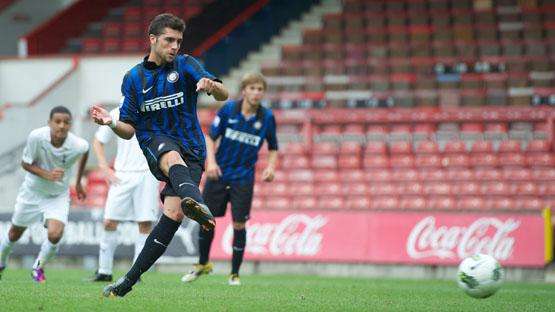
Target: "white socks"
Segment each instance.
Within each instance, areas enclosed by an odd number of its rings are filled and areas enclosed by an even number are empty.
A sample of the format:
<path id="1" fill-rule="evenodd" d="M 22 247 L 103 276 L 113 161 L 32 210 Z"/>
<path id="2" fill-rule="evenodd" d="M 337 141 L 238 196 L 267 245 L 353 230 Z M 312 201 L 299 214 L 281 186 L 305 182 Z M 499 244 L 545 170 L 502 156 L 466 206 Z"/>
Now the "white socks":
<path id="1" fill-rule="evenodd" d="M 56 244 L 51 243 L 48 239 L 45 239 L 45 240 L 41 246 L 41 249 L 36 260 L 34 266 L 33 264 L 33 268 L 44 268 L 44 267 L 56 254 L 58 250 L 58 245 Z"/>
<path id="2" fill-rule="evenodd" d="M 143 234 L 139 232 L 135 243 L 135 251 L 133 261 L 133 264 L 137 258 L 142 250 L 149 234 Z"/>
<path id="3" fill-rule="evenodd" d="M 98 273 L 101 274 L 112 275 L 114 253 L 116 248 L 118 244 L 118 231 L 110 231 L 104 230 L 102 239 L 100 243 L 99 260 L 99 264 Z"/>
<path id="4" fill-rule="evenodd" d="M 7 261 L 10 253 L 15 242 L 11 242 L 8 237 L 8 233 L 6 232 L 4 236 L 2 238 L 0 242 L 0 266 L 7 266 Z"/>

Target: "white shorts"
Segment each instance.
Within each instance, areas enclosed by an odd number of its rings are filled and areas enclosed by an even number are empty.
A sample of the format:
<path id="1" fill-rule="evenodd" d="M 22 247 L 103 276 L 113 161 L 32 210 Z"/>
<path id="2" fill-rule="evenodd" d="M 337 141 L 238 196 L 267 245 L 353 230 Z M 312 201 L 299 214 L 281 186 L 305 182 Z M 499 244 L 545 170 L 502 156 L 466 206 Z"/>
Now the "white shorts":
<path id="1" fill-rule="evenodd" d="M 149 171 L 141 171 L 139 172 L 116 172 L 119 183 L 111 185 L 107 197 L 104 215 L 104 219 L 120 221 L 133 221 L 137 222 L 152 221 L 156 221 L 158 216 L 160 204 L 159 197 L 159 183 Z"/>
<path id="2" fill-rule="evenodd" d="M 55 219 L 67 225 L 70 202 L 69 191 L 56 196 L 47 196 L 32 192 L 23 188 L 21 188 L 18 194 L 11 223 L 16 226 L 24 227 L 28 227 L 33 224 L 39 222 L 44 222 L 49 219 Z"/>

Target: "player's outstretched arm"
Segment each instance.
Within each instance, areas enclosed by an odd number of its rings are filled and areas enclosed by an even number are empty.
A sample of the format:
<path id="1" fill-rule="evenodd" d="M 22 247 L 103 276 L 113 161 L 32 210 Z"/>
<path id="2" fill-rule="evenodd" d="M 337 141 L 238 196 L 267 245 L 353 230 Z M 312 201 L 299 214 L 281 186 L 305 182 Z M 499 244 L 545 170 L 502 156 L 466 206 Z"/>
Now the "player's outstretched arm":
<path id="1" fill-rule="evenodd" d="M 107 125 L 120 137 L 127 140 L 131 139 L 135 133 L 134 127 L 124 122 L 113 119 L 107 110 L 98 105 L 94 105 L 91 109 L 91 116 L 94 122 L 100 125 Z"/>
<path id="2" fill-rule="evenodd" d="M 81 181 L 84 171 L 88 158 L 88 152 L 84 153 L 79 162 L 76 180 L 76 190 L 78 198 L 78 199 L 82 200 L 86 198 L 86 193 L 81 183 Z"/>
<path id="3" fill-rule="evenodd" d="M 198 81 L 196 91 L 198 92 L 202 91 L 206 92 L 210 94 L 218 101 L 224 101 L 228 99 L 229 93 L 225 87 L 221 82 L 215 81 L 207 78 L 203 78 Z"/>
<path id="4" fill-rule="evenodd" d="M 275 175 L 275 169 L 277 162 L 278 157 L 278 153 L 277 150 L 270 150 L 268 156 L 268 164 L 264 171 L 263 172 L 262 177 L 263 181 L 270 182 L 274 179 Z"/>
<path id="5" fill-rule="evenodd" d="M 34 164 L 31 164 L 24 162 L 21 163 L 23 169 L 44 179 L 51 181 L 60 181 L 63 177 L 64 173 L 64 169 L 60 168 L 55 168 L 51 171 L 49 171 L 38 166 Z"/>

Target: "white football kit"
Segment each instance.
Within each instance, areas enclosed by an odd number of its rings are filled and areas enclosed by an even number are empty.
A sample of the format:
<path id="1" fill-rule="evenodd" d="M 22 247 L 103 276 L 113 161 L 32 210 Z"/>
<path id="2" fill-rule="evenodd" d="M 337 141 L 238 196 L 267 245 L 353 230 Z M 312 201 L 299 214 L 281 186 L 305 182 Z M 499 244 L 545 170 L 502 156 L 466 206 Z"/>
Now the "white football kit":
<path id="1" fill-rule="evenodd" d="M 117 137 L 117 152 L 114 164 L 115 174 L 120 181 L 111 185 L 107 197 L 104 215 L 105 219 L 120 221 L 133 221 L 137 222 L 152 221 L 156 222 L 159 210 L 159 182 L 150 172 L 148 165 L 135 136 L 129 140 L 127 140 Z M 115 135 L 111 129 L 107 126 L 100 126 L 94 137 L 103 144 L 108 143 Z M 111 117 L 119 120 L 119 109 L 115 109 L 110 112 Z"/>
<path id="2" fill-rule="evenodd" d="M 69 210 L 69 182 L 72 175 L 72 167 L 79 158 L 88 151 L 89 145 L 87 141 L 69 132 L 61 147 L 54 147 L 51 143 L 51 129 L 47 126 L 33 130 L 29 135 L 23 152 L 22 161 L 29 164 L 33 164 L 43 169 L 51 171 L 55 168 L 63 168 L 65 172 L 61 181 L 49 181 L 27 171 L 17 196 L 14 213 L 12 217 L 12 225 L 27 227 L 37 222 L 52 219 L 67 223 Z"/>

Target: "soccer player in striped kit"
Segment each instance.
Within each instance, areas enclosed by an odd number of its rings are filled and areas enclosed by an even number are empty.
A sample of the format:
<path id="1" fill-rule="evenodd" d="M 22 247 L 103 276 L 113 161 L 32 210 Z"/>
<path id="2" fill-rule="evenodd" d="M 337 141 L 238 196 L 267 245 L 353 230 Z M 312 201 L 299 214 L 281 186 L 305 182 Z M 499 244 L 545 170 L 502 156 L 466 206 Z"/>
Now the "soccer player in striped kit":
<path id="1" fill-rule="evenodd" d="M 120 108 L 119 120 L 112 118 L 106 110 L 94 105 L 91 111 L 92 120 L 101 125 L 109 125 L 119 137 L 130 140 L 135 134 L 152 173 L 158 180 L 167 182 L 161 193 L 163 204 L 163 214 L 147 238 L 144 247 L 128 273 L 113 284 L 104 287 L 103 295 L 107 297 L 121 297 L 127 294 L 143 273 L 147 271 L 165 251 L 185 216 L 198 222 L 203 228 L 212 229 L 215 225 L 214 218 L 204 203 L 199 189 L 199 185 L 203 170 L 206 152 L 204 137 L 198 118 L 196 108 L 198 92 L 205 92 L 212 95 L 217 100 L 223 101 L 227 99 L 228 92 L 220 81 L 202 67 L 196 59 L 188 55 L 177 55 L 183 39 L 184 22 L 179 18 L 171 14 L 160 14 L 153 19 L 148 28 L 150 51 L 143 61 L 132 68 L 125 76 L 122 83 L 123 104 Z"/>
<path id="2" fill-rule="evenodd" d="M 231 202 L 231 209 L 234 233 L 233 238 L 232 268 L 228 281 L 228 285 L 240 285 L 239 271 L 243 258 L 246 241 L 246 232 L 245 225 L 250 216 L 255 176 L 255 167 L 258 157 L 258 152 L 266 139 L 269 146 L 268 163 L 262 174 L 262 179 L 267 182 L 273 181 L 277 158 L 278 144 L 276 134 L 276 121 L 271 111 L 260 104 L 264 95 L 267 85 L 263 76 L 257 73 L 249 73 L 244 76 L 241 82 L 241 99 L 228 101 L 218 112 L 211 126 L 209 135 L 206 140 L 207 144 L 207 164 L 206 173 L 208 178 L 203 192 L 203 199 L 215 217 L 221 217 L 225 215 L 227 204 Z M 211 272 L 213 267 L 212 263 L 208 262 L 210 249 L 214 234 L 214 230 L 199 229 L 199 263 L 194 266 L 192 271 L 182 277 L 182 282 L 192 282 L 200 276 Z"/>

